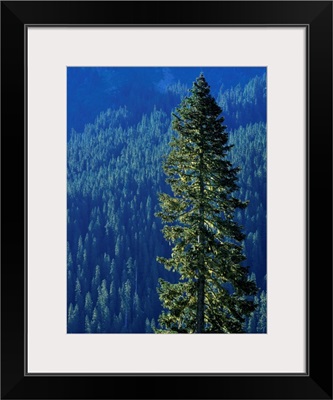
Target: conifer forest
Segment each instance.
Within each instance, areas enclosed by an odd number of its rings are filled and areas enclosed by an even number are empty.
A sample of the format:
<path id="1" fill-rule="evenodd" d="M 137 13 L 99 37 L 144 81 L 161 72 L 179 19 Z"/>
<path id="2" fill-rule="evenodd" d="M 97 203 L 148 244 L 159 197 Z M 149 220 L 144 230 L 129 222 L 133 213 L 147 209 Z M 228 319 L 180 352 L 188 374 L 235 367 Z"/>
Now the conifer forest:
<path id="1" fill-rule="evenodd" d="M 266 170 L 266 67 L 67 67 L 67 333 L 267 333 L 266 196 L 267 181 Z"/>

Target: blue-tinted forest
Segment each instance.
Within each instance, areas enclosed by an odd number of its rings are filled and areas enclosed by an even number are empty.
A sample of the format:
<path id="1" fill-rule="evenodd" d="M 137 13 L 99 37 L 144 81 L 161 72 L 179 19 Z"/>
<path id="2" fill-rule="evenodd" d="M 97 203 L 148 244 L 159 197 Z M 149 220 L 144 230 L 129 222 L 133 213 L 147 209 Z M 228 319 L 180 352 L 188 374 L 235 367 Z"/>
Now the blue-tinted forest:
<path id="1" fill-rule="evenodd" d="M 159 277 L 175 282 L 176 277 L 155 260 L 157 256 L 169 257 L 171 248 L 162 235 L 162 223 L 154 214 L 159 211 L 158 192 L 171 193 L 162 168 L 163 157 L 170 151 L 169 144 L 172 135 L 171 114 L 188 92 L 197 76 L 203 72 L 215 98 L 222 109 L 231 145 L 230 158 L 233 165 L 241 167 L 239 175 L 239 198 L 250 201 L 248 207 L 234 216 L 244 228 L 246 265 L 250 266 L 250 279 L 255 279 L 260 289 L 255 298 L 258 308 L 244 324 L 245 332 L 266 333 L 266 112 L 266 68 L 88 68 L 71 67 L 67 69 L 67 301 L 68 333 L 151 333 L 158 324 L 161 306 L 156 288 Z"/>

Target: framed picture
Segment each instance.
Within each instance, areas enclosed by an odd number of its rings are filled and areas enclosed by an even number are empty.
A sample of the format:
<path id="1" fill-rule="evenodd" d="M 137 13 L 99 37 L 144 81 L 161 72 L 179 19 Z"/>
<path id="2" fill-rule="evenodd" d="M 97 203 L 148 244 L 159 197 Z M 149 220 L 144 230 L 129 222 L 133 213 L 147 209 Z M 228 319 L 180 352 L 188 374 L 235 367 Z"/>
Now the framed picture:
<path id="1" fill-rule="evenodd" d="M 1 2 L 2 48 L 2 223 L 1 394 L 4 399 L 202 398 L 243 399 L 332 399 L 332 260 L 331 256 L 332 184 L 332 1 L 266 2 L 239 1 L 135 2 L 5 2 Z"/>

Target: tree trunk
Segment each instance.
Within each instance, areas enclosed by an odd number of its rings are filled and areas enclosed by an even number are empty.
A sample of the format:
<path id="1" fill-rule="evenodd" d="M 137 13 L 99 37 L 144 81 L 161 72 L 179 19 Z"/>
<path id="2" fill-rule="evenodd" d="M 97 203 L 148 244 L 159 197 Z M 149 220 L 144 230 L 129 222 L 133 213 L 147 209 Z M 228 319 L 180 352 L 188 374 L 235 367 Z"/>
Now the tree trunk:
<path id="1" fill-rule="evenodd" d="M 204 333 L 204 293 L 205 287 L 204 264 L 204 243 L 205 241 L 203 236 L 204 224 L 204 193 L 203 168 L 203 153 L 201 150 L 200 157 L 200 174 L 199 178 L 200 190 L 200 198 L 199 217 L 200 219 L 198 241 L 199 243 L 199 266 L 198 283 L 197 306 L 197 333 Z M 201 147 L 202 149 L 202 142 Z"/>
<path id="2" fill-rule="evenodd" d="M 204 293 L 205 279 L 203 275 L 200 275 L 198 281 L 198 297 L 197 302 L 198 300 L 197 307 L 197 333 L 203 333 L 204 331 Z"/>

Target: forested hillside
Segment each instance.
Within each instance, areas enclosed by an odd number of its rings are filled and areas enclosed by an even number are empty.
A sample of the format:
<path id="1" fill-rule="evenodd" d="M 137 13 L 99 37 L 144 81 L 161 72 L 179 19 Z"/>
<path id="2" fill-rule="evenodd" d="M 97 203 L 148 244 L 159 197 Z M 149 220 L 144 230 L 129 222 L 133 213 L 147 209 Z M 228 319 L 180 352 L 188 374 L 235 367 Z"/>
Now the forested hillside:
<path id="1" fill-rule="evenodd" d="M 158 210 L 158 192 L 171 192 L 162 169 L 163 157 L 168 153 L 171 136 L 171 113 L 186 94 L 198 72 L 191 69 L 136 68 L 123 76 L 118 69 L 104 69 L 98 74 L 90 69 L 72 68 L 68 74 L 69 105 L 68 112 L 67 179 L 67 280 L 68 333 L 86 332 L 135 333 L 152 332 L 161 311 L 161 304 L 156 290 L 158 278 L 176 280 L 174 274 L 170 275 L 156 260 L 157 256 L 170 256 L 170 247 L 163 237 L 161 220 L 154 215 Z M 246 321 L 246 331 L 251 332 L 266 332 L 266 80 L 265 69 L 242 68 L 232 72 L 221 67 L 207 70 L 207 79 L 218 102 L 222 108 L 229 134 L 229 140 L 234 146 L 231 151 L 231 162 L 240 167 L 238 196 L 243 200 L 249 200 L 249 206 L 243 211 L 238 211 L 236 216 L 247 236 L 244 243 L 247 260 L 251 273 L 250 279 L 255 279 L 260 290 L 255 300 L 259 305 L 253 316 Z M 88 124 L 85 108 L 96 114 Z M 229 77 L 229 81 L 224 82 L 221 77 Z"/>

